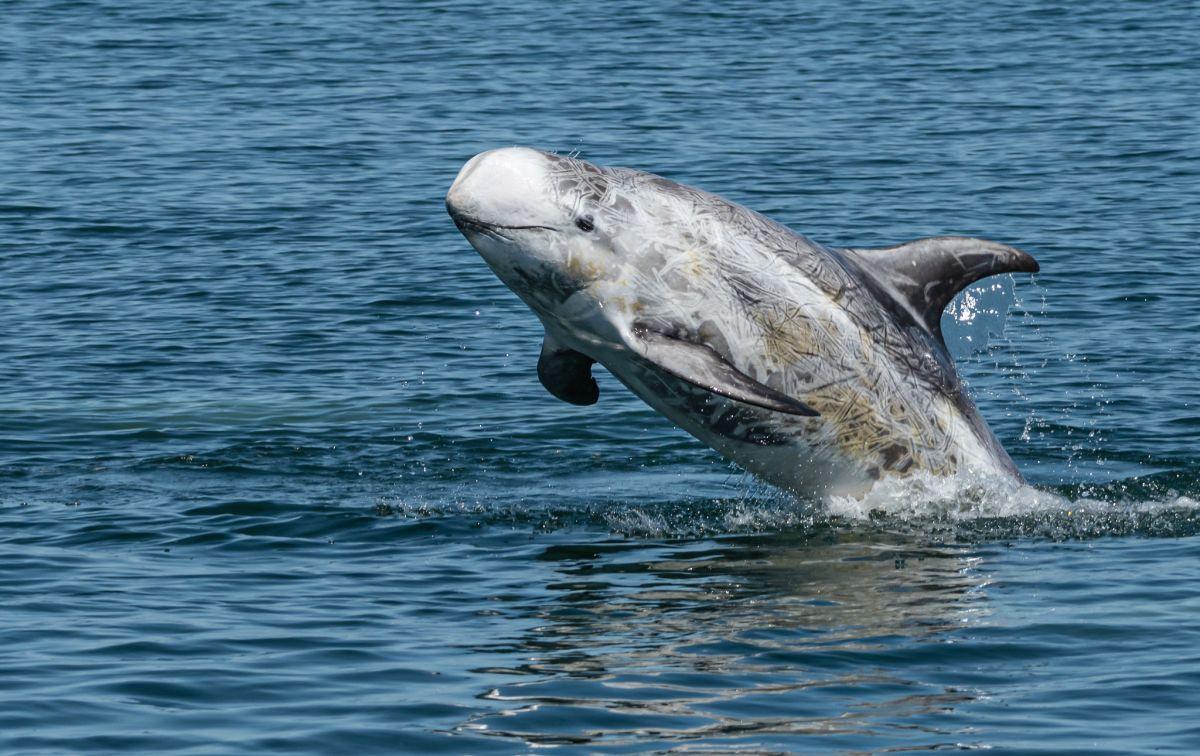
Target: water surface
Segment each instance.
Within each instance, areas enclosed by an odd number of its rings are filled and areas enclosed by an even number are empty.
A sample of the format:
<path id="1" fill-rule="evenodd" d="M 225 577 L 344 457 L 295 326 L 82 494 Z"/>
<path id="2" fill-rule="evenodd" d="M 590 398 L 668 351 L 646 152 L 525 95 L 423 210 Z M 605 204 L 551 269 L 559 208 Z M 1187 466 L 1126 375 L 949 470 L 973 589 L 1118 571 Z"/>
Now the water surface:
<path id="1" fill-rule="evenodd" d="M 10 752 L 143 750 L 153 752 L 521 752 L 548 745 L 580 750 L 867 751 L 976 747 L 1087 752 L 1194 751 L 1200 746 L 1200 422 L 1197 188 L 1200 184 L 1200 23 L 1192 4 L 762 3 L 469 3 L 249 2 L 232 6 L 144 0 L 6 4 L 0 35 L 0 749 Z M 961 370 L 985 416 L 1036 488 L 1015 495 L 957 485 L 893 484 L 866 500 L 816 508 L 755 484 L 600 374 L 601 403 L 584 409 L 554 401 L 536 382 L 539 325 L 453 229 L 441 201 L 459 166 L 478 150 L 520 143 L 648 170 L 728 196 L 829 245 L 881 246 L 935 233 L 985 236 L 1032 251 L 1043 271 L 980 294 L 1000 315 L 949 326 Z"/>

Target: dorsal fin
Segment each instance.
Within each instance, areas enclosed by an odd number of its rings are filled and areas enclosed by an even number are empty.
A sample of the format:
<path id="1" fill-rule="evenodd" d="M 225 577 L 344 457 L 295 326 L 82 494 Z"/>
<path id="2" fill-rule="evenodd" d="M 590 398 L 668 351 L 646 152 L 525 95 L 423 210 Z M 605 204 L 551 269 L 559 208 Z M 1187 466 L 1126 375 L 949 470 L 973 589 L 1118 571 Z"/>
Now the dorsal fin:
<path id="1" fill-rule="evenodd" d="M 940 319 L 944 309 L 960 291 L 976 281 L 994 274 L 1018 272 L 1037 272 L 1040 266 L 1029 254 L 1009 246 L 977 238 L 948 236 L 924 238 L 888 248 L 846 250 L 897 304 L 907 309 L 915 320 L 941 341 Z"/>

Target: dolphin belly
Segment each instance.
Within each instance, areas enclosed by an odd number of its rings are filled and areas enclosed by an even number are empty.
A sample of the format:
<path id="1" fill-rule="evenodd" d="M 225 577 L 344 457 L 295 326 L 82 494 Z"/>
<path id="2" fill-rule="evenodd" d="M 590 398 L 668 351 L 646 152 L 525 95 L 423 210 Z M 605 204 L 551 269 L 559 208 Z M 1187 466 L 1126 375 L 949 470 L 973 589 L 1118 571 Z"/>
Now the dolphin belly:
<path id="1" fill-rule="evenodd" d="M 802 496 L 820 498 L 832 495 L 861 496 L 884 476 L 905 476 L 922 472 L 941 476 L 967 470 L 988 475 L 1019 475 L 1003 450 L 978 437 L 975 424 L 951 402 L 943 400 L 934 412 L 941 420 L 928 426 L 923 439 L 912 439 L 912 427 L 892 418 L 825 412 L 819 417 L 797 417 L 751 406 L 706 391 L 663 372 L 651 364 L 600 360 L 634 394 L 676 425 L 748 471 L 774 485 Z"/>
<path id="2" fill-rule="evenodd" d="M 737 401 L 708 393 L 649 366 L 632 367 L 626 364 L 609 368 L 611 373 L 636 395 L 679 427 L 748 471 L 779 487 L 804 496 L 822 496 L 832 494 L 861 494 L 878 479 L 862 462 L 820 443 L 819 418 L 798 418 L 748 406 Z"/>

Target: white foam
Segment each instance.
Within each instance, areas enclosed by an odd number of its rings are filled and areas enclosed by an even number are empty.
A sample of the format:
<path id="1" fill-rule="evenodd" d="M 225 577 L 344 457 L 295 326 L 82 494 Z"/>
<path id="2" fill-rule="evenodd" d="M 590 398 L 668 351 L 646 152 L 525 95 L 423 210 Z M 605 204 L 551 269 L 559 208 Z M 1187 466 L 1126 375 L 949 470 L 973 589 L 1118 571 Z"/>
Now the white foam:
<path id="1" fill-rule="evenodd" d="M 938 477 L 923 472 L 902 478 L 892 477 L 883 479 L 861 498 L 831 497 L 827 505 L 830 514 L 853 520 L 864 520 L 880 515 L 906 520 L 911 519 L 960 520 L 982 517 L 1005 517 L 1041 510 L 1058 509 L 1070 502 L 1063 497 L 1003 478 L 966 473 L 954 476 Z"/>

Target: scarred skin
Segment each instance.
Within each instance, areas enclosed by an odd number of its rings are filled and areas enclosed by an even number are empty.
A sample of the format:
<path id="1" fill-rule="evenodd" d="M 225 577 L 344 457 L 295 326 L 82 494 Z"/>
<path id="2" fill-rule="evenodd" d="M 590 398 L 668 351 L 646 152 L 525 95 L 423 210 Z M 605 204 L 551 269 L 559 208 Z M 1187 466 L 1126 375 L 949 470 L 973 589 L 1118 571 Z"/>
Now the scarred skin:
<path id="1" fill-rule="evenodd" d="M 882 477 L 923 471 L 940 477 L 965 471 L 1020 480 L 1019 473 L 966 394 L 938 332 L 897 292 L 906 285 L 931 291 L 933 283 L 871 273 L 869 252 L 826 248 L 757 213 L 709 193 L 650 174 L 623 168 L 600 168 L 581 160 L 520 148 L 483 152 L 464 167 L 447 198 L 448 209 L 467 238 L 502 280 L 527 303 L 546 327 L 548 354 L 600 363 L 650 406 L 723 455 L 770 482 L 804 496 L 861 495 Z M 676 376 L 647 350 L 647 333 L 706 347 L 746 376 L 808 406 L 820 415 L 811 417 L 771 410 L 722 396 Z M 949 260 L 962 268 L 983 258 L 963 256 Z M 951 246 L 980 240 L 933 240 Z"/>

